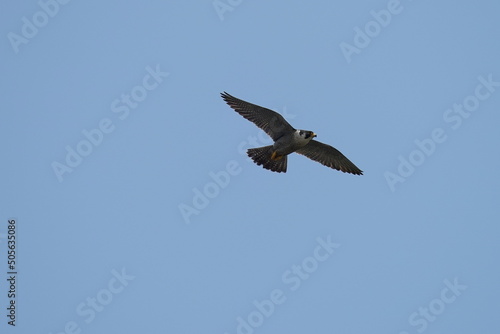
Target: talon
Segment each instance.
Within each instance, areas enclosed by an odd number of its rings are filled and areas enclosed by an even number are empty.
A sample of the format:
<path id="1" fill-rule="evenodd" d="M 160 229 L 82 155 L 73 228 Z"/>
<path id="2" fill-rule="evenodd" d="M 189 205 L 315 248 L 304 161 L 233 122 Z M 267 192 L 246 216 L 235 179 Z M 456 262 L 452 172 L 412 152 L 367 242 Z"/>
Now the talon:
<path id="1" fill-rule="evenodd" d="M 271 160 L 280 160 L 283 156 L 278 155 L 276 151 L 274 151 L 271 156 Z"/>

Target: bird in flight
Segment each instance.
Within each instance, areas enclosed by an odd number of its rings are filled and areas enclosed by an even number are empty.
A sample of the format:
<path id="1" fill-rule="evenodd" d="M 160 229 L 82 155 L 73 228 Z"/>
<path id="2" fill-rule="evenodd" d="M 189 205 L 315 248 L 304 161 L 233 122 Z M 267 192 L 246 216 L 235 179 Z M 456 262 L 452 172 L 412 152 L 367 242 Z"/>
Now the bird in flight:
<path id="1" fill-rule="evenodd" d="M 267 133 L 274 141 L 274 145 L 248 149 L 247 154 L 256 164 L 274 172 L 285 173 L 287 169 L 287 155 L 294 152 L 305 156 L 326 166 L 344 172 L 362 176 L 363 172 L 339 151 L 333 147 L 312 139 L 318 136 L 312 131 L 295 129 L 278 113 L 269 109 L 241 100 L 225 92 L 220 95 L 228 105 L 242 116 L 256 125 Z"/>

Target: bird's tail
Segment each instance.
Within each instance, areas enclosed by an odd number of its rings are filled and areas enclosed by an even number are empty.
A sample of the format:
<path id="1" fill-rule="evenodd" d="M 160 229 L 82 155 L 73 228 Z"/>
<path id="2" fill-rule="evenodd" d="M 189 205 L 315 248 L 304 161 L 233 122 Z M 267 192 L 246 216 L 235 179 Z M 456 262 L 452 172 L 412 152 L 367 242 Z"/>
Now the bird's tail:
<path id="1" fill-rule="evenodd" d="M 247 151 L 248 156 L 258 165 L 262 165 L 266 169 L 276 172 L 281 173 L 281 172 L 285 173 L 287 168 L 287 156 L 277 156 L 273 149 L 273 145 L 268 146 L 249 149 Z"/>

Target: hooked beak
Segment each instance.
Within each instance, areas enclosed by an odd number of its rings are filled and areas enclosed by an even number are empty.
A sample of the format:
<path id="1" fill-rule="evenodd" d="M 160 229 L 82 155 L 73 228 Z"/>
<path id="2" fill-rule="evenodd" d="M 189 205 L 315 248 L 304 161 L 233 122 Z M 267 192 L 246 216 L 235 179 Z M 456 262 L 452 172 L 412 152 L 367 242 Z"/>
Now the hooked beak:
<path id="1" fill-rule="evenodd" d="M 317 136 L 313 131 L 312 136 L 312 138 L 318 137 Z"/>

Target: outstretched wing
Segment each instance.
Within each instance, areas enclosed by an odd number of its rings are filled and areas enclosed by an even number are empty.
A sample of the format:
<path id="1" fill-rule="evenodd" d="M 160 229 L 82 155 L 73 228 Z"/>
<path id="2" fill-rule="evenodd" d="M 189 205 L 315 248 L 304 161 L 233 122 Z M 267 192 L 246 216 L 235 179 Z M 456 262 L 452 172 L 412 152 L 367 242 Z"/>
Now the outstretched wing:
<path id="1" fill-rule="evenodd" d="M 279 114 L 271 110 L 239 99 L 225 92 L 222 92 L 221 96 L 227 104 L 242 116 L 256 125 L 263 130 L 275 141 L 284 134 L 296 130 Z"/>
<path id="2" fill-rule="evenodd" d="M 297 150 L 296 152 L 322 164 L 326 166 L 340 171 L 357 175 L 361 175 L 364 173 L 339 151 L 333 147 L 329 145 L 324 144 L 315 140 L 311 140 L 307 145 Z"/>

